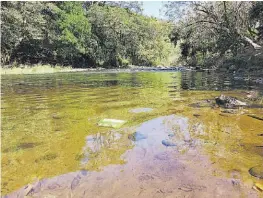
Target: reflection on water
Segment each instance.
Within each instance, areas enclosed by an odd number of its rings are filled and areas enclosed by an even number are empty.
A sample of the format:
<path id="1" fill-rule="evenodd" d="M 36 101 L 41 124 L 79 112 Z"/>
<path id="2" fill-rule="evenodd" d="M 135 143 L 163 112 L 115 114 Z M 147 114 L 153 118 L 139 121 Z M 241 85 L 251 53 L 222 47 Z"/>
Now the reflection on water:
<path id="1" fill-rule="evenodd" d="M 257 135 L 263 130 L 262 121 L 251 118 L 243 114 L 222 116 L 219 109 L 211 109 L 211 107 L 198 108 L 190 105 L 206 99 L 211 99 L 223 92 L 243 97 L 243 90 L 257 89 L 262 96 L 263 86 L 248 81 L 236 80 L 232 78 L 214 73 L 188 72 L 142 72 L 140 73 L 102 73 L 98 74 L 80 73 L 73 73 L 37 75 L 11 75 L 2 77 L 1 91 L 2 97 L 1 105 L 2 119 L 2 193 L 7 194 L 37 179 L 50 177 L 82 169 L 91 170 L 101 170 L 111 164 L 125 164 L 130 158 L 121 158 L 125 153 L 137 145 L 146 146 L 160 144 L 161 149 L 166 148 L 161 144 L 163 140 L 174 142 L 182 153 L 192 144 L 194 139 L 201 143 L 202 147 L 215 163 L 227 170 L 237 169 L 246 174 L 248 168 L 263 162 L 261 149 L 262 142 Z M 138 130 L 133 127 L 148 120 L 170 114 L 179 115 L 178 119 L 173 120 L 174 126 L 172 130 L 161 129 L 162 133 L 153 130 L 151 136 L 143 128 L 143 123 Z M 105 118 L 128 120 L 127 124 L 118 132 L 105 127 L 98 127 L 96 122 Z M 147 137 L 137 141 L 127 136 L 136 132 Z M 147 112 L 133 113 L 131 109 L 148 108 L 153 110 Z M 249 113 L 263 113 L 261 108 L 256 109 L 248 109 Z M 153 147 L 151 152 L 155 153 L 156 147 Z M 196 114 L 201 116 L 192 116 Z"/>
<path id="2" fill-rule="evenodd" d="M 187 90 L 226 90 L 243 89 L 247 90 L 254 89 L 260 89 L 261 93 L 262 92 L 263 88 L 263 86 L 261 85 L 244 78 L 239 78 L 223 73 L 219 73 L 216 71 L 213 71 L 209 72 L 186 72 L 182 73 L 181 80 L 181 88 Z"/>

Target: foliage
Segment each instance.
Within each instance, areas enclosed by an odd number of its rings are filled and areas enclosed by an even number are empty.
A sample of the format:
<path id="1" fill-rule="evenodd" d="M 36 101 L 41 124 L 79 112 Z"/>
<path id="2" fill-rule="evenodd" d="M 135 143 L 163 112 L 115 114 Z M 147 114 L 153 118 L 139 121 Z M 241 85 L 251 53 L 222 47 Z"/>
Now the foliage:
<path id="1" fill-rule="evenodd" d="M 40 2 L 13 2 L 7 1 L 1 3 L 1 29 L 2 27 L 1 36 L 1 47 L 2 61 L 9 61 L 11 57 L 19 55 L 21 60 L 25 57 L 20 56 L 20 48 L 24 45 L 30 43 L 29 46 L 34 53 L 34 43 L 43 40 L 44 34 L 45 25 L 46 21 L 44 20 L 44 16 L 41 12 L 45 4 Z"/>
<path id="2" fill-rule="evenodd" d="M 250 10 L 249 11 L 249 19 L 251 20 L 252 24 L 255 24 L 254 27 L 255 34 L 256 38 L 256 40 L 262 43 L 263 39 L 263 2 L 255 1 L 256 2 L 252 2 L 252 6 Z"/>
<path id="3" fill-rule="evenodd" d="M 106 67 L 124 67 L 130 64 L 143 65 L 150 65 L 169 64 L 170 57 L 173 56 L 174 47 L 169 40 L 169 35 L 172 28 L 171 24 L 165 21 L 161 21 L 154 18 L 148 17 L 142 15 L 142 8 L 140 2 L 120 2 L 122 1 L 110 2 L 103 1 L 101 2 L 3 2 L 1 9 L 2 25 L 2 34 L 1 38 L 2 44 L 2 63 L 7 64 L 14 62 L 25 64 L 32 63 L 30 64 L 43 63 L 48 64 L 71 65 L 75 67 L 93 67 L 102 65 Z"/>
<path id="4" fill-rule="evenodd" d="M 248 48 L 252 47 L 255 51 L 263 49 L 257 42 L 262 41 L 262 14 L 263 4 L 260 2 L 227 2 L 223 1 L 221 2 L 169 2 L 165 5 L 166 15 L 175 23 L 175 27 L 170 36 L 171 41 L 176 45 L 178 41 L 180 41 L 181 53 L 181 58 L 189 64 L 194 65 L 201 65 L 205 64 L 207 58 L 214 56 L 218 58 L 233 56 L 234 57 L 243 52 Z"/>

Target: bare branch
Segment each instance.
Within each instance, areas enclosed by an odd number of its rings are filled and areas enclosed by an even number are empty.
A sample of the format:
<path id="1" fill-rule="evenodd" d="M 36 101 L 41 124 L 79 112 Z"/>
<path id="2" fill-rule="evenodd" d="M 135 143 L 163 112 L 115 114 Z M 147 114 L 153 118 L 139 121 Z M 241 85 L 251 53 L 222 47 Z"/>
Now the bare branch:
<path id="1" fill-rule="evenodd" d="M 251 44 L 255 50 L 260 50 L 262 47 L 259 45 L 253 42 L 252 40 L 245 36 L 244 38 L 247 42 Z"/>

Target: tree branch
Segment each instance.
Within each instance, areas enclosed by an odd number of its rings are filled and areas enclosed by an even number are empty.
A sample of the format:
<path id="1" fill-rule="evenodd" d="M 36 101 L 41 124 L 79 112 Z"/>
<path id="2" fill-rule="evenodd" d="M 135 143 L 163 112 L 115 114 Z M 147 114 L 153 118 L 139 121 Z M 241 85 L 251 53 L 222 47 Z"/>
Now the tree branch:
<path id="1" fill-rule="evenodd" d="M 255 50 L 259 50 L 263 47 L 255 43 L 250 39 L 248 37 L 244 36 L 244 38 L 247 42 L 251 44 Z"/>

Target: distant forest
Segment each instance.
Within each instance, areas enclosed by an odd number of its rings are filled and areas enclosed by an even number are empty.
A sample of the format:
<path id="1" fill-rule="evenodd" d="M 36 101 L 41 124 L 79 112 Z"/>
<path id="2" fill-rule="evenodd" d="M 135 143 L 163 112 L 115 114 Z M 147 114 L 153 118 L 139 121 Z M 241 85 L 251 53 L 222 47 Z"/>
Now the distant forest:
<path id="1" fill-rule="evenodd" d="M 90 1 L 80 2 L 21 2 L 1 1 L 1 65 L 27 64 L 40 64 L 63 65 L 86 68 L 91 67 L 125 67 L 129 65 L 148 66 L 185 64 L 183 65 L 217 68 L 227 65 L 227 69 L 248 68 L 252 65 L 261 69 L 263 64 L 263 2 L 228 2 L 168 2 L 161 8 L 167 19 L 163 20 L 142 15 L 142 2 L 124 1 L 109 2 L 105 1 L 95 2 Z"/>

